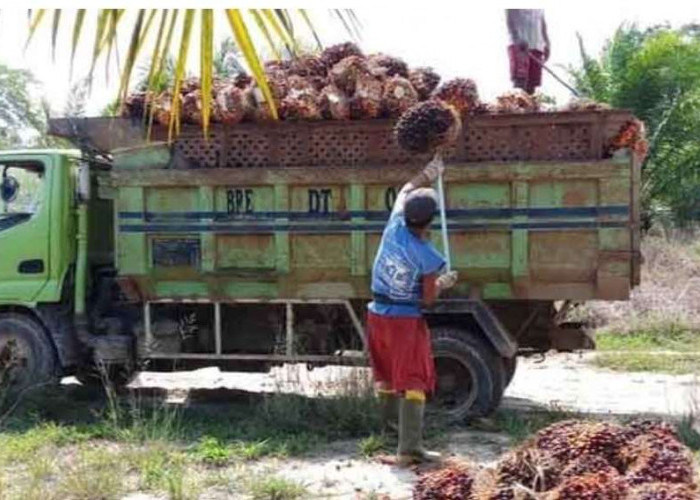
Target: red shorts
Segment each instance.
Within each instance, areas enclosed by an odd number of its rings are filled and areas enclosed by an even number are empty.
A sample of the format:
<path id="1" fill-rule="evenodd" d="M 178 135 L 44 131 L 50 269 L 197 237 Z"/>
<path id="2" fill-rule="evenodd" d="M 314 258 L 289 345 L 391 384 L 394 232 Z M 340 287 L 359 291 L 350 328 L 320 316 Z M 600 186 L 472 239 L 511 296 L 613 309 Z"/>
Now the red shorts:
<path id="1" fill-rule="evenodd" d="M 517 87 L 521 88 L 529 92 L 534 92 L 535 88 L 541 85 L 542 77 L 542 65 L 538 61 L 544 62 L 544 53 L 538 50 L 524 50 L 515 45 L 510 45 L 508 48 L 510 63 L 510 69 L 511 79 Z"/>
<path id="2" fill-rule="evenodd" d="M 436 379 L 431 344 L 430 332 L 426 322 L 423 318 L 406 317 L 393 317 L 377 315 L 370 312 L 368 316 L 368 338 L 370 358 L 374 376 L 376 382 L 385 384 L 394 391 L 401 392 L 412 390 L 430 393 L 434 391 Z"/>

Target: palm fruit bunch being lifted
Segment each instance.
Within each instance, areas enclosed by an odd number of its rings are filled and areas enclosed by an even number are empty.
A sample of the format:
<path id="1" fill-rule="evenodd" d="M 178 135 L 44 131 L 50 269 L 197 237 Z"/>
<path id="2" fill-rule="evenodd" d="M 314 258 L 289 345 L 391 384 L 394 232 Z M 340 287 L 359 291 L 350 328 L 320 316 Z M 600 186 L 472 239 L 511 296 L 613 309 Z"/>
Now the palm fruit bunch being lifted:
<path id="1" fill-rule="evenodd" d="M 459 484 L 470 489 L 460 497 L 469 500 L 533 499 L 538 500 L 681 500 L 700 499 L 691 453 L 679 440 L 672 427 L 661 422 L 637 421 L 623 426 L 613 423 L 571 420 L 560 422 L 538 432 L 534 438 L 502 457 L 494 467 L 482 468 L 464 465 L 457 476 L 451 467 L 421 476 L 413 498 L 442 500 L 455 497 L 444 496 L 438 487 L 455 481 L 454 477 L 459 477 Z"/>

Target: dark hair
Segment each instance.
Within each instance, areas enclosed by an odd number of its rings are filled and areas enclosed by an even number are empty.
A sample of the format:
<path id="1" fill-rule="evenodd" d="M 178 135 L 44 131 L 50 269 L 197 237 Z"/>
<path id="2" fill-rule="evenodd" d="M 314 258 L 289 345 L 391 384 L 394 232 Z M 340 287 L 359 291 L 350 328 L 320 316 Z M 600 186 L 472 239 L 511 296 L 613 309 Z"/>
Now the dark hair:
<path id="1" fill-rule="evenodd" d="M 421 230 L 427 227 L 433 222 L 434 216 L 431 215 L 428 219 L 422 220 L 411 220 L 405 217 L 406 226 L 411 230 Z"/>

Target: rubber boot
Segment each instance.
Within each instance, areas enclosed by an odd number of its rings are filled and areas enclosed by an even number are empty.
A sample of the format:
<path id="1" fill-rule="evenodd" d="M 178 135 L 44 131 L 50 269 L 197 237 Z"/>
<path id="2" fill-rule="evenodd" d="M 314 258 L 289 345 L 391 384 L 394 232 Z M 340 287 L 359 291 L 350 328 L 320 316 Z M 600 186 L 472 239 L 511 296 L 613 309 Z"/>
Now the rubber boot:
<path id="1" fill-rule="evenodd" d="M 380 408 L 381 426 L 381 434 L 398 433 L 399 399 L 396 392 L 388 390 L 379 390 L 378 395 Z"/>
<path id="2" fill-rule="evenodd" d="M 407 391 L 406 397 L 400 400 L 399 413 L 399 442 L 397 456 L 398 465 L 403 466 L 425 462 L 439 461 L 441 457 L 439 453 L 427 451 L 423 448 L 422 441 L 423 422 L 425 403 L 425 397 L 422 392 L 414 391 Z"/>

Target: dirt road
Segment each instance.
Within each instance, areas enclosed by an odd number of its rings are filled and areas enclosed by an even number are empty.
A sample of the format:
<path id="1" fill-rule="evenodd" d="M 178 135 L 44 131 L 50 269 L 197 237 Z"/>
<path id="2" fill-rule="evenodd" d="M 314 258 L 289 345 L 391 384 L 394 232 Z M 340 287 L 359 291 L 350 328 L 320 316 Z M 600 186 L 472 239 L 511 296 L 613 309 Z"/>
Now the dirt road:
<path id="1" fill-rule="evenodd" d="M 545 358 L 533 357 L 521 359 L 513 381 L 507 391 L 502 406 L 506 408 L 540 409 L 555 406 L 567 410 L 587 413 L 683 415 L 700 409 L 700 376 L 690 375 L 681 376 L 652 373 L 621 373 L 594 368 L 586 362 L 594 353 L 580 354 L 552 354 Z M 310 371 L 300 365 L 275 369 L 268 374 L 244 373 L 224 373 L 215 368 L 175 373 L 141 373 L 133 385 L 140 387 L 158 387 L 172 391 L 173 398 L 186 397 L 188 389 L 212 389 L 221 388 L 255 392 L 264 392 L 280 390 L 287 392 L 300 392 L 310 395 L 333 393 L 350 377 L 360 376 L 358 369 L 334 367 L 318 368 Z"/>

